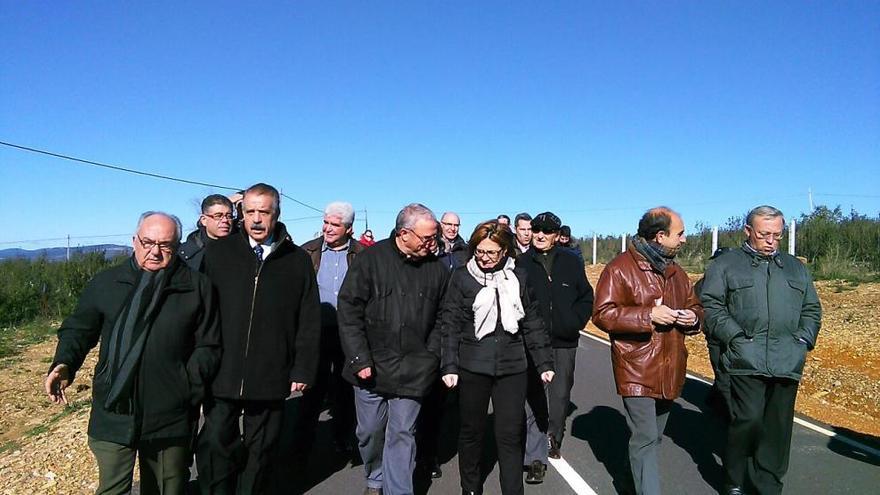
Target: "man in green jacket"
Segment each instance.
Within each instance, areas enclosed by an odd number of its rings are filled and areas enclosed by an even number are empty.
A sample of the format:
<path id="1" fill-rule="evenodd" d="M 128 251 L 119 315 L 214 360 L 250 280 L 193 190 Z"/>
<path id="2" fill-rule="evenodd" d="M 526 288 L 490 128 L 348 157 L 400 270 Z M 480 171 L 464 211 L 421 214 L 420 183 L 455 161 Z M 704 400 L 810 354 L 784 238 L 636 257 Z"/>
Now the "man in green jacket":
<path id="1" fill-rule="evenodd" d="M 180 221 L 172 215 L 151 211 L 141 215 L 133 242 L 133 255 L 130 260 L 97 274 L 83 291 L 75 311 L 60 325 L 55 355 L 44 385 L 50 401 L 66 404 L 65 390 L 72 382 L 90 350 L 100 342 L 98 361 L 93 379 L 92 406 L 88 429 L 88 444 L 96 458 L 99 474 L 98 495 L 131 493 L 135 459 L 140 461 L 140 494 L 183 494 L 189 479 L 190 447 L 200 404 L 220 362 L 220 333 L 218 312 L 211 284 L 207 277 L 190 269 L 175 255 L 181 235 Z"/>
<path id="2" fill-rule="evenodd" d="M 721 356 L 721 365 L 730 376 L 730 411 L 732 418 L 729 428 L 724 461 L 727 494 L 738 495 L 749 489 L 761 494 L 782 493 L 782 479 L 788 467 L 795 399 L 807 352 L 814 348 L 821 323 L 821 308 L 809 271 L 796 257 L 779 252 L 779 242 L 783 236 L 784 220 L 782 212 L 772 206 L 758 206 L 748 214 L 745 231 L 748 238 L 739 249 L 730 250 L 717 258 L 708 269 L 702 288 L 701 297 L 705 312 L 705 330 L 708 337 L 721 343 L 726 348 Z"/>

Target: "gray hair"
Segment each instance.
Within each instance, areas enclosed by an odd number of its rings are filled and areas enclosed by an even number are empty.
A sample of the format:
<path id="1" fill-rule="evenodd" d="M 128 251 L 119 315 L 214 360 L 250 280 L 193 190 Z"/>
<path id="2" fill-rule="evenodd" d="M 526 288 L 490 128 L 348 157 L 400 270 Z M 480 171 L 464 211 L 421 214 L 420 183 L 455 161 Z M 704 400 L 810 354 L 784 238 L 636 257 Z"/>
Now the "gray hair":
<path id="1" fill-rule="evenodd" d="M 324 216 L 337 216 L 341 218 L 343 224 L 347 227 L 351 227 L 355 218 L 355 213 L 352 205 L 347 202 L 335 201 L 327 205 L 324 210 Z"/>
<path id="2" fill-rule="evenodd" d="M 772 218 L 783 217 L 783 225 L 785 225 L 785 220 L 782 211 L 774 207 L 767 205 L 762 205 L 752 209 L 748 214 L 746 218 L 746 224 L 752 227 L 754 226 L 753 222 L 756 217 L 768 217 Z"/>
<path id="3" fill-rule="evenodd" d="M 419 203 L 411 203 L 403 208 L 397 215 L 395 228 L 398 232 L 403 229 L 412 230 L 419 219 L 423 219 L 437 222 L 435 215 L 429 208 Z"/>
<path id="4" fill-rule="evenodd" d="M 459 215 L 456 213 L 451 211 L 447 211 L 446 213 L 445 211 L 441 217 L 441 221 L 449 215 L 454 216 L 456 220 L 461 221 Z"/>
<path id="5" fill-rule="evenodd" d="M 175 237 L 173 241 L 174 244 L 178 244 L 182 238 L 182 224 L 177 216 L 161 211 L 146 211 L 140 215 L 136 229 L 136 235 L 139 231 L 144 221 L 149 217 L 156 215 L 161 216 L 173 222 L 175 226 Z"/>

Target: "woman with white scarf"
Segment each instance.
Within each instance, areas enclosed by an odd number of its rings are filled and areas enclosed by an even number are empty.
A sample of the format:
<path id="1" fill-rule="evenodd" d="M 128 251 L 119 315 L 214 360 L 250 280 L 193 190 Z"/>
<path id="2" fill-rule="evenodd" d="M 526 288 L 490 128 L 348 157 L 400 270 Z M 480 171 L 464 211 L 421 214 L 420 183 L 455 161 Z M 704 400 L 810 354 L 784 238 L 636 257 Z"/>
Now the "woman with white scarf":
<path id="1" fill-rule="evenodd" d="M 514 238 L 509 230 L 494 220 L 477 225 L 468 243 L 470 257 L 466 265 L 455 269 L 451 277 L 444 304 L 441 371 L 443 383 L 450 388 L 459 386 L 460 428 L 458 447 L 462 494 L 482 494 L 480 463 L 489 401 L 491 397 L 495 419 L 495 434 L 498 456 L 501 490 L 504 495 L 519 495 L 524 493 L 522 473 L 524 417 L 523 410 L 526 398 L 528 362 L 532 362 L 545 383 L 551 382 L 554 374 L 549 338 L 539 314 L 538 304 L 531 295 L 524 270 L 517 268 L 513 258 Z"/>

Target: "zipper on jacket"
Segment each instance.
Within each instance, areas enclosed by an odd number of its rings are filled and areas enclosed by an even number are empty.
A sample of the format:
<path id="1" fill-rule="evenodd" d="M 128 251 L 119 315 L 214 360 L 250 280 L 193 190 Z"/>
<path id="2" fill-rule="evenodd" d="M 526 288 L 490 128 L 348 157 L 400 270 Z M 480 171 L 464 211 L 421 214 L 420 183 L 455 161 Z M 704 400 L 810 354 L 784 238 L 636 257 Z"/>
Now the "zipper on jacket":
<path id="1" fill-rule="evenodd" d="M 768 374 L 773 375 L 770 369 L 769 352 L 771 324 L 770 317 L 771 313 L 770 304 L 770 296 L 769 292 L 771 283 L 771 263 L 767 262 L 767 274 L 765 291 L 767 314 L 767 332 L 765 340 L 765 364 Z"/>
<path id="2" fill-rule="evenodd" d="M 240 398 L 243 398 L 244 380 L 244 371 L 249 349 L 249 343 L 252 327 L 253 319 L 258 283 L 262 267 L 265 260 L 261 261 L 257 266 L 254 278 L 254 286 L 252 294 L 252 299 L 249 316 L 248 327 L 246 337 L 246 341 L 244 357 L 242 365 L 242 376 L 240 390 Z"/>

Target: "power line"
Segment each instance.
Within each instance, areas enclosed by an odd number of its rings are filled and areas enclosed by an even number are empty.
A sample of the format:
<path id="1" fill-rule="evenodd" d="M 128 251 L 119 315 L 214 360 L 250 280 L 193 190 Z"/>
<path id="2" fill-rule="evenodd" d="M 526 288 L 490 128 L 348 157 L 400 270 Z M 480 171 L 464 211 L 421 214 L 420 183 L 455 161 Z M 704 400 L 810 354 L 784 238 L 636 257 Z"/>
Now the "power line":
<path id="1" fill-rule="evenodd" d="M 244 188 L 238 187 L 233 187 L 163 175 L 89 160 L 79 158 L 67 155 L 10 143 L 1 141 L 0 144 L 8 147 L 62 159 L 109 169 L 163 180 L 168 180 L 182 183 L 235 191 L 239 191 Z M 312 210 L 322 212 L 322 210 L 301 201 L 286 194 L 281 192 L 281 196 Z"/>

